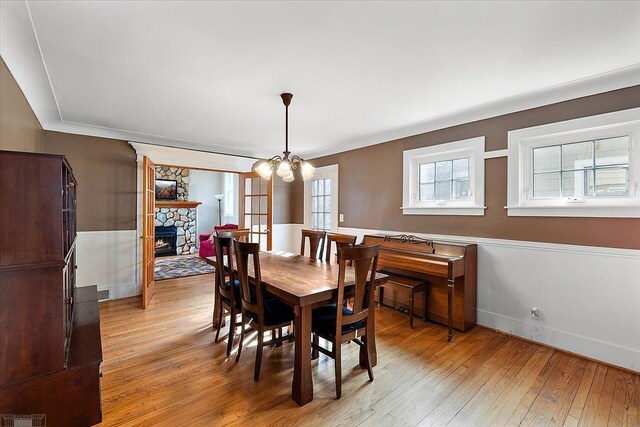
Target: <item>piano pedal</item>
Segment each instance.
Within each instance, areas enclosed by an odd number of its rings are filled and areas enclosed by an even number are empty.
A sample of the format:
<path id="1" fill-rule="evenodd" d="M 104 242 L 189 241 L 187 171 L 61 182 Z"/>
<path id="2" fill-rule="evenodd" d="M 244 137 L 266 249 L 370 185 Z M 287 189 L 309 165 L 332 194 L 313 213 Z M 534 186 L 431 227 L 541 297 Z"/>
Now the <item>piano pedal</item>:
<path id="1" fill-rule="evenodd" d="M 396 310 L 406 314 L 410 313 L 409 312 L 408 308 L 400 306 L 396 306 L 395 309 Z"/>

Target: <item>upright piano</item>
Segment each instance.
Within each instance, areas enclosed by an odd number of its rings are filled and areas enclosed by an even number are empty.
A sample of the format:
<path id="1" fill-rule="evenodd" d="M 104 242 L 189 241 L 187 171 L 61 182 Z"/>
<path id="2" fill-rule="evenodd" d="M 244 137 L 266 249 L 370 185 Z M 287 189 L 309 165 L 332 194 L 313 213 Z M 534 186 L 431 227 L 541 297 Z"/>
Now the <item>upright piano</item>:
<path id="1" fill-rule="evenodd" d="M 363 243 L 367 245 L 380 244 L 378 270 L 390 274 L 390 282 L 396 275 L 428 280 L 427 316 L 430 320 L 448 325 L 447 339 L 451 341 L 454 329 L 465 331 L 475 325 L 477 300 L 476 282 L 477 276 L 477 244 L 428 240 L 410 235 L 365 235 Z M 390 298 L 389 305 L 404 304 L 402 293 L 394 293 Z M 418 306 L 417 311 L 426 309 Z"/>

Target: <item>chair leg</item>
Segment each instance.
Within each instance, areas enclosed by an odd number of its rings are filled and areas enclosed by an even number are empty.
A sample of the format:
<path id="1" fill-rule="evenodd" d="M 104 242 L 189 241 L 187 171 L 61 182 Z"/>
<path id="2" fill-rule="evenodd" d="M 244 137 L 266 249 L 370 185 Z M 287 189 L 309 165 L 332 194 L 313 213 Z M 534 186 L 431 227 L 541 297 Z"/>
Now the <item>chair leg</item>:
<path id="1" fill-rule="evenodd" d="M 368 339 L 368 335 L 365 335 L 363 338 L 366 359 L 367 369 L 370 382 L 371 381 L 375 380 L 374 379 L 370 354 L 368 350 L 368 346 L 367 343 Z"/>
<path id="2" fill-rule="evenodd" d="M 283 334 L 282 328 L 279 328 L 275 330 L 276 334 L 276 338 L 282 338 Z M 277 343 L 276 342 L 275 347 L 280 347 L 282 346 L 282 342 L 281 341 Z"/>
<path id="3" fill-rule="evenodd" d="M 290 336 L 289 341 L 289 342 L 293 342 L 295 339 L 295 328 L 293 322 L 292 323 L 288 328 L 288 332 Z"/>
<path id="4" fill-rule="evenodd" d="M 312 347 L 312 352 L 311 359 L 314 360 L 319 358 L 319 352 L 316 348 Z M 312 339 L 315 346 L 319 345 L 319 338 L 317 334 L 313 334 L 313 338 Z"/>
<path id="5" fill-rule="evenodd" d="M 214 342 L 217 342 L 219 337 L 220 330 L 221 328 L 224 309 L 223 307 L 220 307 L 218 315 L 218 319 L 217 324 L 216 334 L 214 340 Z"/>
<path id="6" fill-rule="evenodd" d="M 238 346 L 238 350 L 236 358 L 236 363 L 239 361 L 242 349 L 242 346 L 245 334 L 245 316 L 244 309 L 243 307 L 241 314 L 241 324 L 242 322 L 240 338 Z"/>
<path id="7" fill-rule="evenodd" d="M 383 286 L 379 286 L 378 289 L 378 305 L 380 308 L 383 304 L 383 292 L 384 288 Z"/>
<path id="8" fill-rule="evenodd" d="M 236 324 L 237 318 L 236 307 L 231 307 L 229 327 L 227 349 L 226 353 L 227 357 L 230 355 L 232 348 L 235 335 Z"/>
<path id="9" fill-rule="evenodd" d="M 261 365 L 263 349 L 264 331 L 258 329 L 258 339 L 256 351 L 256 355 L 254 375 L 254 381 L 258 382 L 259 378 Z"/>
<path id="10" fill-rule="evenodd" d="M 334 349 L 335 361 L 334 359 L 335 365 L 335 377 L 336 395 L 339 400 L 341 398 L 342 386 L 341 363 L 341 345 L 335 340 L 333 344 Z"/>

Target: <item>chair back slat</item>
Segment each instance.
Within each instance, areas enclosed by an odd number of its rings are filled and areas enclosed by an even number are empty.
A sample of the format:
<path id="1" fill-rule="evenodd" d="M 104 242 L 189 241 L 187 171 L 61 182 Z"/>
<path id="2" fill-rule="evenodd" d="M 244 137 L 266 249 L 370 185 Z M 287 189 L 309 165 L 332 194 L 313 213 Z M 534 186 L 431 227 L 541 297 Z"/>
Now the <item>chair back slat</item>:
<path id="1" fill-rule="evenodd" d="M 322 260 L 324 251 L 324 244 L 326 235 L 325 231 L 303 229 L 301 233 L 301 244 L 300 255 L 304 257 L 305 248 L 305 244 L 307 239 L 309 240 L 310 250 L 310 258 Z"/>
<path id="2" fill-rule="evenodd" d="M 326 255 L 325 259 L 327 262 L 331 262 L 332 242 L 335 242 L 336 246 L 336 253 L 339 248 L 346 247 L 355 246 L 357 237 L 352 235 L 342 234 L 336 233 L 332 233 L 326 232 Z"/>
<path id="3" fill-rule="evenodd" d="M 242 306 L 245 310 L 257 314 L 259 323 L 264 323 L 263 289 L 262 285 L 259 256 L 260 250 L 259 243 L 255 243 L 241 242 L 234 239 L 233 242 L 237 267 L 237 274 L 240 285 L 242 302 Z M 250 256 L 252 260 L 254 273 L 253 278 L 250 278 L 248 269 Z M 253 285 L 255 289 L 255 300 L 252 300 L 250 289 Z"/>
<path id="4" fill-rule="evenodd" d="M 238 240 L 242 242 L 247 242 L 249 237 L 250 229 L 225 229 L 223 230 L 217 230 L 215 234 L 219 237 L 225 237 L 234 239 Z"/>
<path id="5" fill-rule="evenodd" d="M 216 249 L 216 284 L 221 295 L 231 300 L 231 305 L 235 305 L 235 294 L 233 290 L 234 286 L 233 285 L 235 278 L 235 273 L 232 254 L 233 250 L 232 242 L 232 238 L 226 237 L 213 236 L 215 251 Z M 229 281 L 230 285 L 227 289 L 225 278 L 225 271 L 229 271 Z"/>
<path id="6" fill-rule="evenodd" d="M 342 327 L 357 322 L 366 318 L 369 313 L 369 309 L 373 304 L 375 275 L 377 269 L 379 245 L 373 246 L 358 246 L 338 248 L 339 275 L 338 280 L 338 296 L 336 330 L 336 336 L 340 336 L 342 332 Z M 352 314 L 348 315 L 342 313 L 342 305 L 344 304 L 345 286 L 345 276 L 348 262 L 351 262 L 354 270 L 355 281 Z"/>

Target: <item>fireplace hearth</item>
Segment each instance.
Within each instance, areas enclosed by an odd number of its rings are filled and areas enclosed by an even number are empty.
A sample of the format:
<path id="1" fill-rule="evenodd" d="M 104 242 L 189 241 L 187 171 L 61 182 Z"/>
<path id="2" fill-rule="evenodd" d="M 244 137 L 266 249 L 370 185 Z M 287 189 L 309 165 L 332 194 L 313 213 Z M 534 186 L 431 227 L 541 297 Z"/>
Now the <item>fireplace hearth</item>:
<path id="1" fill-rule="evenodd" d="M 157 226 L 155 229 L 155 257 L 178 255 L 176 250 L 177 246 L 176 244 L 177 238 L 177 227 L 173 226 Z"/>

